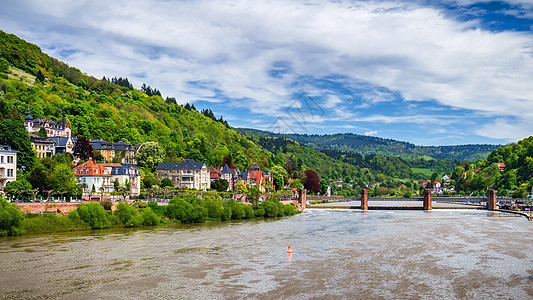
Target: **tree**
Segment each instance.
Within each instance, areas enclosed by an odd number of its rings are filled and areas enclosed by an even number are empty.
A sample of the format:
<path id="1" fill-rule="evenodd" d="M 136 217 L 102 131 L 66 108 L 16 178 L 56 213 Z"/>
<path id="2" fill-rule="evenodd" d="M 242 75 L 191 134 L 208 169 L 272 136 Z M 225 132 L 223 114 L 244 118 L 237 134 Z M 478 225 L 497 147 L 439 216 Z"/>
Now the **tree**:
<path id="1" fill-rule="evenodd" d="M 40 83 L 44 82 L 45 78 L 45 76 L 41 70 L 39 68 L 39 70 L 36 75 L 36 81 L 38 82 L 42 82 Z"/>
<path id="2" fill-rule="evenodd" d="M 118 216 L 122 224 L 126 227 L 133 227 L 138 226 L 143 223 L 143 218 L 140 216 L 136 208 L 126 203 L 121 201 L 117 206 L 117 210 Z"/>
<path id="3" fill-rule="evenodd" d="M 4 192 L 11 197 L 14 197 L 17 201 L 20 194 L 29 193 L 32 189 L 32 187 L 30 183 L 24 179 L 18 179 L 15 181 L 11 181 L 6 184 L 4 188 Z"/>
<path id="4" fill-rule="evenodd" d="M 32 169 L 34 162 L 35 154 L 31 146 L 30 139 L 26 130 L 22 122 L 17 120 L 9 119 L 4 119 L 0 124 L 0 144 L 6 145 L 10 146 L 13 150 L 19 151 L 17 158 L 17 168 L 26 172 Z"/>
<path id="5" fill-rule="evenodd" d="M 9 69 L 9 63 L 4 57 L 0 57 L 0 72 L 6 73 Z"/>
<path id="6" fill-rule="evenodd" d="M 320 183 L 319 178 L 316 172 L 312 170 L 307 170 L 306 172 L 305 170 L 306 179 L 304 183 L 304 187 L 308 190 L 315 194 L 317 194 L 320 190 Z"/>
<path id="7" fill-rule="evenodd" d="M 97 228 L 97 229 L 109 227 L 109 221 L 107 217 L 107 214 L 103 206 L 96 202 L 91 202 L 89 203 L 85 203 L 79 206 L 77 211 L 81 220 L 87 224 L 92 228 Z"/>
<path id="8" fill-rule="evenodd" d="M 249 190 L 248 188 L 247 196 L 248 202 L 249 202 L 254 205 L 255 205 L 258 203 L 259 197 L 261 193 L 260 192 L 257 188 L 250 188 Z"/>
<path id="9" fill-rule="evenodd" d="M 234 191 L 235 194 L 243 194 L 247 193 L 248 190 L 246 186 L 242 182 L 238 182 L 234 187 L 233 191 Z"/>
<path id="10" fill-rule="evenodd" d="M 223 179 L 215 179 L 211 184 L 211 188 L 219 192 L 222 192 L 227 191 L 228 187 L 229 187 L 229 183 L 227 180 Z"/>
<path id="11" fill-rule="evenodd" d="M 320 179 L 320 193 L 321 195 L 325 195 L 327 192 L 329 184 L 328 183 L 325 179 Z"/>
<path id="12" fill-rule="evenodd" d="M 294 179 L 290 185 L 291 188 L 297 188 L 295 189 L 299 190 L 303 188 L 303 184 L 302 186 L 300 179 Z"/>
<path id="13" fill-rule="evenodd" d="M 24 217 L 24 213 L 17 206 L 6 201 L 4 198 L 0 197 L 0 236 L 8 236 L 20 235 L 24 233 L 23 229 L 21 227 L 21 223 Z"/>
<path id="14" fill-rule="evenodd" d="M 273 175 L 273 182 L 277 190 L 281 190 L 288 180 L 288 174 L 286 170 L 281 166 L 275 166 L 271 168 L 271 171 Z"/>
<path id="15" fill-rule="evenodd" d="M 164 151 L 161 147 L 158 142 L 147 142 L 143 144 L 135 155 L 135 158 L 138 164 L 138 165 L 149 168 L 149 169 L 154 170 L 159 163 L 163 162 Z"/>
<path id="16" fill-rule="evenodd" d="M 171 179 L 167 177 L 161 179 L 160 187 L 164 188 L 165 187 L 173 187 L 173 183 Z"/>
<path id="17" fill-rule="evenodd" d="M 78 187 L 76 178 L 73 174 L 72 169 L 69 165 L 65 164 L 60 164 L 55 166 L 52 171 L 50 177 L 50 181 L 52 189 L 61 195 L 66 194 L 73 194 L 77 192 Z"/>
<path id="18" fill-rule="evenodd" d="M 77 138 L 76 142 L 73 148 L 73 156 L 82 160 L 87 160 L 92 157 L 93 153 L 93 148 L 90 144 L 86 137 L 81 137 Z"/>

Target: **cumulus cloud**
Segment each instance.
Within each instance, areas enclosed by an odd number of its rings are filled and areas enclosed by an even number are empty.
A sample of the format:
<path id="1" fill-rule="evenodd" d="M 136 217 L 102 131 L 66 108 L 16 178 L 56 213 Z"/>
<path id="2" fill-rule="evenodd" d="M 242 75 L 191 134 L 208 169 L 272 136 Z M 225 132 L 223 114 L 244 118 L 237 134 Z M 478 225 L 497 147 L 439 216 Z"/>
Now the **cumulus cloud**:
<path id="1" fill-rule="evenodd" d="M 438 8 L 424 5 L 424 1 L 315 1 L 309 6 L 307 2 L 283 0 L 261 1 L 61 1 L 21 1 L 7 0 L 0 14 L 0 27 L 39 45 L 47 52 L 97 77 L 108 76 L 128 77 L 136 86 L 146 83 L 161 90 L 164 95 L 175 96 L 180 103 L 199 101 L 220 102 L 222 98 L 231 102 L 229 106 L 248 109 L 251 113 L 270 117 L 267 122 L 287 114 L 287 109 L 302 92 L 309 94 L 327 113 L 321 115 L 300 113 L 296 116 L 318 123 L 350 119 L 354 122 L 413 123 L 443 122 L 450 119 L 450 115 L 421 117 L 414 115 L 383 115 L 376 111 L 365 117 L 358 117 L 356 110 L 369 108 L 384 103 L 400 101 L 406 106 L 413 102 L 432 101 L 437 105 L 467 110 L 490 117 L 529 119 L 533 116 L 533 52 L 532 33 L 508 31 L 492 32 L 480 29 L 476 20 L 464 22 L 449 18 Z M 318 85 L 316 80 L 328 78 L 352 89 L 346 92 Z M 531 8 L 529 0 L 508 0 L 512 4 L 526 9 Z M 359 104 L 348 107 L 347 92 L 361 100 Z M 455 0 L 458 5 L 468 5 L 487 1 Z M 521 123 L 508 123 L 504 125 L 515 131 Z M 482 130 L 475 133 L 486 137 Z M 525 135 L 533 133 L 528 127 Z M 73 50 L 66 55 L 64 49 Z M 495 136 L 506 138 L 504 133 Z"/>
<path id="2" fill-rule="evenodd" d="M 370 136 L 379 134 L 378 133 L 378 131 L 368 131 L 363 134 L 366 136 Z"/>

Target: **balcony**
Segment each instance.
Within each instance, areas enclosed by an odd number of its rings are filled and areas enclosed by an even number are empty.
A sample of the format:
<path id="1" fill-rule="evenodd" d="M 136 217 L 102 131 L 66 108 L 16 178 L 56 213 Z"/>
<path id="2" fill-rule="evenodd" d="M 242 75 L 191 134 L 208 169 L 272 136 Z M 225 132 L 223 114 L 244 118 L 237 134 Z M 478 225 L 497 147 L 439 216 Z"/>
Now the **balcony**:
<path id="1" fill-rule="evenodd" d="M 191 172 L 182 172 L 181 174 L 182 176 L 186 176 L 191 177 L 195 175 Z"/>

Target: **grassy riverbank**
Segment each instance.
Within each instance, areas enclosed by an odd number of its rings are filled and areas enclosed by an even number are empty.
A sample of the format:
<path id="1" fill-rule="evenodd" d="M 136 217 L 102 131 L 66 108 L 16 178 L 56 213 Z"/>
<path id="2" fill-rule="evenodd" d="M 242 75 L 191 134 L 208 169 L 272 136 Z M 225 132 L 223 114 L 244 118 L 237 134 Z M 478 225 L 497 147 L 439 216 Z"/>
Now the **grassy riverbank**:
<path id="1" fill-rule="evenodd" d="M 208 196 L 201 198 L 190 194 L 171 199 L 168 206 L 160 206 L 155 202 L 138 202 L 132 205 L 123 202 L 119 203 L 115 211 L 108 209 L 96 202 L 85 203 L 67 215 L 59 215 L 55 213 L 33 214 L 26 214 L 17 206 L 0 197 L 0 236 L 12 236 L 30 234 L 96 229 L 145 226 L 153 226 L 161 224 L 178 223 L 202 223 L 206 221 L 219 221 L 289 216 L 298 213 L 294 205 L 285 205 L 275 200 L 269 200 L 253 206 L 247 205 L 233 201 L 225 201 L 214 196 Z"/>

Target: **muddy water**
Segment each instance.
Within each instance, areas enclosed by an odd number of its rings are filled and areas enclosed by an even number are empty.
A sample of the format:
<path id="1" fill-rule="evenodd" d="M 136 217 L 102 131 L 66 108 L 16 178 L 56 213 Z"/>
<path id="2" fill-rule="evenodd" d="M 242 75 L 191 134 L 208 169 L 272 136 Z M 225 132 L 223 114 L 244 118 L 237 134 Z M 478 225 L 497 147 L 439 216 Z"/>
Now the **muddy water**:
<path id="1" fill-rule="evenodd" d="M 232 222 L 126 230 L 108 230 L 0 239 L 0 299 L 167 299 L 276 298 L 305 299 L 309 298 L 346 299 L 390 298 L 471 299 L 531 299 L 533 295 L 533 224 L 521 216 L 475 211 L 372 211 L 364 213 L 359 211 L 308 210 L 305 214 L 278 220 Z M 290 256 L 286 253 L 289 243 L 295 252 Z"/>

